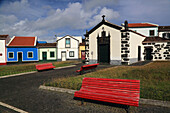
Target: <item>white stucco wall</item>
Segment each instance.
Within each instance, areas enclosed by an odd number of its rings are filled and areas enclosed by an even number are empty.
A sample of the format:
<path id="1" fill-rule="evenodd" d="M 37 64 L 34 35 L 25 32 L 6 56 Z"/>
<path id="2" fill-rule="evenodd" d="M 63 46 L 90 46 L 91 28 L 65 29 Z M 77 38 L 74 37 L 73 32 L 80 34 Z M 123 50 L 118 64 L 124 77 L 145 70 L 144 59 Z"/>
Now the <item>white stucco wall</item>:
<path id="1" fill-rule="evenodd" d="M 0 40 L 0 54 L 1 52 L 2 56 L 0 56 L 0 63 L 6 63 L 6 53 L 5 40 Z"/>
<path id="2" fill-rule="evenodd" d="M 129 57 L 131 62 L 129 63 L 133 63 L 138 61 L 138 46 L 141 46 L 141 51 L 140 55 L 141 57 L 140 56 L 142 62 L 144 59 L 143 58 L 143 54 L 144 50 L 142 42 L 142 41 L 146 38 L 132 32 L 130 32 L 130 57 Z"/>
<path id="3" fill-rule="evenodd" d="M 57 54 L 58 59 L 61 59 L 61 52 L 66 52 L 66 59 L 78 59 L 78 49 L 74 49 L 70 48 L 71 49 L 66 49 L 62 48 L 64 49 L 58 49 L 58 52 L 57 50 L 58 56 Z M 69 54 L 70 51 L 74 51 L 74 57 L 70 57 Z"/>
<path id="4" fill-rule="evenodd" d="M 66 59 L 78 59 L 79 52 L 78 54 L 79 50 L 79 43 L 82 43 L 82 38 L 83 37 L 79 36 L 74 37 L 73 35 L 73 38 L 69 36 L 65 36 L 67 37 L 62 38 L 64 37 L 57 37 L 57 38 L 62 40 L 58 40 L 57 45 L 57 59 L 61 59 L 61 52 L 63 51 L 64 52 L 65 50 L 66 54 Z M 70 48 L 66 48 L 65 45 L 65 40 L 66 38 L 70 38 Z M 74 51 L 74 57 L 70 57 L 69 54 L 70 51 Z"/>
<path id="5" fill-rule="evenodd" d="M 104 25 L 101 26 L 89 35 L 89 59 L 92 60 L 98 60 L 97 42 L 97 39 L 98 33 L 100 37 L 101 35 L 102 30 L 103 32 L 102 28 L 104 27 L 104 31 L 106 31 L 106 36 L 108 36 L 109 31 L 110 33 L 110 37 L 111 35 L 110 40 L 110 60 L 121 60 L 121 34 L 120 30 L 118 30 L 114 28 Z M 91 54 L 92 52 L 93 54 L 93 55 Z"/>
<path id="6" fill-rule="evenodd" d="M 154 31 L 155 36 L 158 36 L 158 27 L 151 27 L 149 28 L 128 28 L 130 29 L 144 35 L 145 36 L 151 36 L 149 35 L 150 31 L 150 30 L 154 30 L 155 32 Z"/>
<path id="7" fill-rule="evenodd" d="M 56 60 L 57 58 L 57 53 L 56 48 L 39 48 L 38 50 L 39 56 L 39 60 L 43 60 L 42 56 L 42 52 L 47 52 L 47 60 Z M 50 57 L 50 52 L 54 52 L 54 57 Z"/>

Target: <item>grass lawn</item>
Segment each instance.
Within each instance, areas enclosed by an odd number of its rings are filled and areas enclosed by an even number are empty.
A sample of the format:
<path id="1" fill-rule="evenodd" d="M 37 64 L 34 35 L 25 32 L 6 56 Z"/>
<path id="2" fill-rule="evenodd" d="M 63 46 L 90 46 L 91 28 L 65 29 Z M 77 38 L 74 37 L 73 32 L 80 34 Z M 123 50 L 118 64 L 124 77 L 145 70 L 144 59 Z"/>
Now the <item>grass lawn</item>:
<path id="1" fill-rule="evenodd" d="M 79 90 L 81 86 L 82 80 L 85 77 L 107 78 L 111 78 L 114 79 L 118 78 L 125 79 L 136 79 L 141 81 L 140 85 L 141 87 L 141 92 L 140 97 L 143 98 L 153 99 L 162 100 L 166 100 L 170 101 L 170 62 L 155 62 L 142 66 L 120 66 L 99 70 L 95 72 L 89 73 L 87 74 L 74 77 L 72 77 L 56 79 L 48 83 L 45 83 L 46 86 L 51 86 L 67 88 Z"/>
<path id="2" fill-rule="evenodd" d="M 40 64 L 44 62 L 39 62 L 41 63 L 30 63 L 16 65 L 18 64 L 15 65 L 12 65 L 0 66 L 0 76 L 2 76 L 21 73 L 27 72 L 36 71 L 36 67 L 35 66 L 36 64 Z M 78 61 L 66 61 L 62 62 L 52 62 L 55 67 L 59 67 L 71 65 L 71 64 L 78 63 Z"/>

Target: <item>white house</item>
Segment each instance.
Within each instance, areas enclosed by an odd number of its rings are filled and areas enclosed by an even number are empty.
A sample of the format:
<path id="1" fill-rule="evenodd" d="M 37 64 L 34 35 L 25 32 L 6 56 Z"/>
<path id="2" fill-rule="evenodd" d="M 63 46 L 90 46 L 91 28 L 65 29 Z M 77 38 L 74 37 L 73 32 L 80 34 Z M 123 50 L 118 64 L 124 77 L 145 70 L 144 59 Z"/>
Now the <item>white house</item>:
<path id="1" fill-rule="evenodd" d="M 103 20 L 89 31 L 86 31 L 85 37 L 85 41 L 86 63 L 92 64 L 93 63 L 107 63 L 115 65 L 128 64 L 130 64 L 138 61 L 143 60 L 143 54 L 142 54 L 144 50 L 143 47 L 142 42 L 145 38 L 145 36 L 138 33 L 134 31 L 128 29 L 128 24 L 126 20 L 125 25 L 125 27 L 120 26 L 113 24 L 109 22 L 104 19 L 105 16 L 103 16 Z"/>
<path id="2" fill-rule="evenodd" d="M 157 24 L 149 23 L 129 23 L 128 25 L 129 29 L 130 29 L 144 35 L 145 36 L 149 37 L 150 36 L 154 37 L 152 36 L 158 36 L 158 25 Z"/>
<path id="3" fill-rule="evenodd" d="M 57 60 L 59 61 L 74 60 L 78 60 L 79 56 L 79 44 L 82 43 L 82 37 L 80 36 L 73 36 L 67 35 L 63 37 L 57 37 Z"/>
<path id="4" fill-rule="evenodd" d="M 159 25 L 158 30 L 159 37 L 164 37 L 162 38 L 170 39 L 170 26 L 160 26 Z"/>
<path id="5" fill-rule="evenodd" d="M 9 41 L 10 39 L 9 35 L 0 35 L 0 65 L 6 65 L 7 59 L 7 52 L 6 45 Z"/>

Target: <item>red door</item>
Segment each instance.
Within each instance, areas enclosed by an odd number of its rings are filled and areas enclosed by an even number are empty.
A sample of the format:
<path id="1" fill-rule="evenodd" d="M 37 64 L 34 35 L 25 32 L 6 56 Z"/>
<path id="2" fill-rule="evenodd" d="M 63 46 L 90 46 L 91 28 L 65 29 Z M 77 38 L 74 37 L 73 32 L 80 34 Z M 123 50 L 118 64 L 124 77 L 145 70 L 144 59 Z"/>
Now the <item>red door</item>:
<path id="1" fill-rule="evenodd" d="M 84 60 L 85 60 L 85 51 L 81 51 L 81 59 Z"/>

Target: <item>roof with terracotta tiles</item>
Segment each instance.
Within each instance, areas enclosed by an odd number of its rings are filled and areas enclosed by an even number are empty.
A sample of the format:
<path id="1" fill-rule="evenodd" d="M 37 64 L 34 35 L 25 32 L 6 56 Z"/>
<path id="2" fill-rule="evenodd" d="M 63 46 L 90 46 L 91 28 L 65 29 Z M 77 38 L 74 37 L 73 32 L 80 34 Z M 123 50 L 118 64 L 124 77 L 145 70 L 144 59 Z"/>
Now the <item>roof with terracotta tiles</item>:
<path id="1" fill-rule="evenodd" d="M 8 46 L 15 46 L 19 47 L 20 46 L 24 46 L 28 47 L 31 46 L 35 46 L 36 44 L 37 37 L 36 39 L 36 37 L 32 37 L 18 36 L 14 36 L 9 43 Z"/>
<path id="2" fill-rule="evenodd" d="M 129 22 L 128 27 L 134 28 L 139 27 L 158 27 L 158 25 L 157 24 L 147 23 L 130 23 Z"/>

